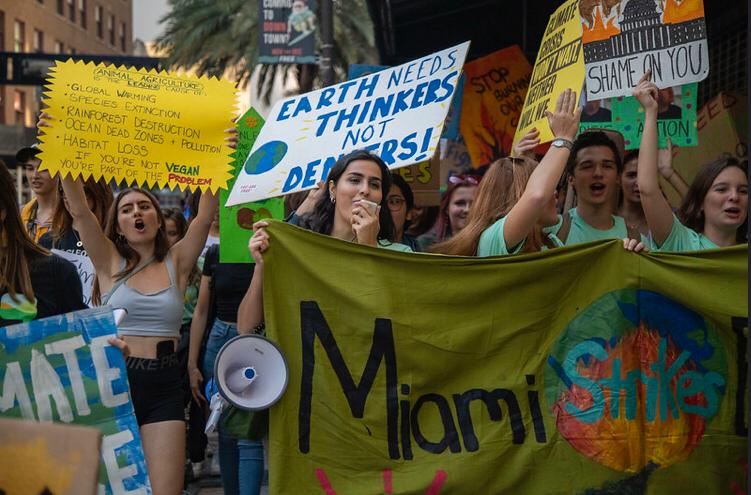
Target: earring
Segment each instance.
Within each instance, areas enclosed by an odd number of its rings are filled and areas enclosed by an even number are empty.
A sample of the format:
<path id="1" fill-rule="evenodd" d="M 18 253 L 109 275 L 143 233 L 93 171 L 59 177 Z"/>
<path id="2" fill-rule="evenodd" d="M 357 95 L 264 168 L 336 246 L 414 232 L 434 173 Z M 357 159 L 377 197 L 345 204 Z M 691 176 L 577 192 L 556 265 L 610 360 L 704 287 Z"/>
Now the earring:
<path id="1" fill-rule="evenodd" d="M 334 196 L 332 195 L 331 194 L 330 199 L 331 203 L 334 204 L 336 203 L 336 200 Z"/>

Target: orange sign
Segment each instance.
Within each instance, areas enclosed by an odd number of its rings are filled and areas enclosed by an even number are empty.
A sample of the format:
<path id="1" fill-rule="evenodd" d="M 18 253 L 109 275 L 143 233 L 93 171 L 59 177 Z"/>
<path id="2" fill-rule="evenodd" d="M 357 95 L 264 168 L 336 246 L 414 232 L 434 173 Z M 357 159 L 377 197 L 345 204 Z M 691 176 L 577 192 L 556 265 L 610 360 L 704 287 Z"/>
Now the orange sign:
<path id="1" fill-rule="evenodd" d="M 509 155 L 531 77 L 532 68 L 518 45 L 513 45 L 464 65 L 465 79 L 460 127 L 474 168 L 489 164 L 499 158 Z"/>

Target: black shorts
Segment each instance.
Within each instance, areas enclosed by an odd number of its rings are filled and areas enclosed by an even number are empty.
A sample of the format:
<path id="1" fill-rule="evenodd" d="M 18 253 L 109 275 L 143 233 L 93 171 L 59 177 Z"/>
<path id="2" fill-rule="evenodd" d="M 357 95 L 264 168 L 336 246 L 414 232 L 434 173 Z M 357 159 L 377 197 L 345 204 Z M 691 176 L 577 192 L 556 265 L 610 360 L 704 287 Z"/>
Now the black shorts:
<path id="1" fill-rule="evenodd" d="M 126 358 L 126 365 L 132 400 L 138 425 L 175 420 L 184 421 L 184 390 L 182 384 L 182 378 L 181 368 L 177 354 L 173 353 L 157 359 L 151 359 L 132 357 Z"/>

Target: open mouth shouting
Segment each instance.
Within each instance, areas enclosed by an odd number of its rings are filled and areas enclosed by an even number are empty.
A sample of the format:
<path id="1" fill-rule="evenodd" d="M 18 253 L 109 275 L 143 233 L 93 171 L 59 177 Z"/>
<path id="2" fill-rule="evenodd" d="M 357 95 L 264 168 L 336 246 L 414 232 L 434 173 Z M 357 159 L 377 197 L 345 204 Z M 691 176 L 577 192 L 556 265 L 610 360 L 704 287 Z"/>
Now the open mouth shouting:
<path id="1" fill-rule="evenodd" d="M 606 190 L 606 185 L 600 182 L 597 182 L 590 185 L 590 190 L 593 196 L 599 196 L 604 194 Z"/>
<path id="2" fill-rule="evenodd" d="M 730 207 L 723 210 L 725 214 L 729 217 L 734 220 L 740 219 L 741 215 L 741 209 L 737 207 Z"/>
<path id="3" fill-rule="evenodd" d="M 136 219 L 134 224 L 135 230 L 142 234 L 145 230 L 145 224 L 143 220 L 141 219 Z"/>

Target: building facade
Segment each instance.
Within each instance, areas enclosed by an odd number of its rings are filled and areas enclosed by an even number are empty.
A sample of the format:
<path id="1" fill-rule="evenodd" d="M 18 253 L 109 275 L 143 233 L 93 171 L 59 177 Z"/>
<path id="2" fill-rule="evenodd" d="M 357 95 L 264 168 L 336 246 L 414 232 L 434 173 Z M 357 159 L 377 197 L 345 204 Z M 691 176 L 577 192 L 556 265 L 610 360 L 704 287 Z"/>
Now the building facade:
<path id="1" fill-rule="evenodd" d="M 133 7 L 132 0 L 0 0 L 0 51 L 29 53 L 102 54 L 126 55 L 132 52 Z M 38 113 L 42 87 L 0 85 L 0 156 L 12 165 L 15 150 L 28 144 L 35 134 L 34 126 Z"/>

